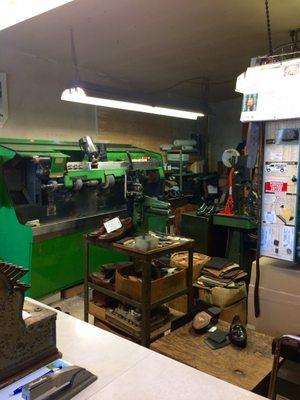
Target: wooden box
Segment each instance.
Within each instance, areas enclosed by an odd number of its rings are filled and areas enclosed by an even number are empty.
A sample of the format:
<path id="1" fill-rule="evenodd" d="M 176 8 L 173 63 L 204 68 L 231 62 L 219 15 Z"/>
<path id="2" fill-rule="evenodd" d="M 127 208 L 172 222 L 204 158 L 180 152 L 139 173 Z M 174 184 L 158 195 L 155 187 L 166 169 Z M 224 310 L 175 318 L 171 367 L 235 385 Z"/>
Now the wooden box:
<path id="1" fill-rule="evenodd" d="M 174 294 L 182 290 L 186 289 L 186 268 L 182 268 L 173 274 L 159 279 L 152 280 L 151 285 L 151 303 L 154 303 L 166 297 Z M 116 272 L 116 277 L 115 288 L 116 292 L 134 300 L 141 302 L 142 298 L 142 282 L 129 280 L 127 276 L 133 270 L 130 268 L 124 268 Z"/>

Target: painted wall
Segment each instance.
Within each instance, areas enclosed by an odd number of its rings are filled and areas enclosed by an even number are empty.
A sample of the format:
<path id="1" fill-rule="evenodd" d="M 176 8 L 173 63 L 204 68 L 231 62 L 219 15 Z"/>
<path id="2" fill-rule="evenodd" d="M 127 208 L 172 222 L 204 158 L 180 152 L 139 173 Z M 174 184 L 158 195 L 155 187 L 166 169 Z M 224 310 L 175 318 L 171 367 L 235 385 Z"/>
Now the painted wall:
<path id="1" fill-rule="evenodd" d="M 242 139 L 242 125 L 240 121 L 241 101 L 241 97 L 236 98 L 211 104 L 211 107 L 215 115 L 210 118 L 209 132 L 208 135 L 210 146 L 210 170 L 216 170 L 217 162 L 221 160 L 222 154 L 225 150 L 231 147 L 235 149 Z"/>
<path id="2" fill-rule="evenodd" d="M 86 135 L 90 135 L 95 138 L 113 143 L 128 143 L 158 151 L 160 144 L 171 142 L 176 138 L 189 137 L 190 133 L 195 130 L 195 122 L 165 117 L 153 116 L 146 114 L 101 108 L 98 109 L 98 128 L 96 122 L 95 108 L 93 106 L 64 102 L 60 100 L 61 93 L 65 85 L 74 75 L 72 66 L 59 63 L 53 60 L 38 57 L 31 54 L 23 53 L 11 47 L 3 46 L 0 41 L 0 71 L 7 73 L 8 86 L 9 118 L 0 132 L 0 137 L 16 137 L 75 140 Z M 100 77 L 87 70 L 81 71 L 84 80 L 98 82 Z"/>

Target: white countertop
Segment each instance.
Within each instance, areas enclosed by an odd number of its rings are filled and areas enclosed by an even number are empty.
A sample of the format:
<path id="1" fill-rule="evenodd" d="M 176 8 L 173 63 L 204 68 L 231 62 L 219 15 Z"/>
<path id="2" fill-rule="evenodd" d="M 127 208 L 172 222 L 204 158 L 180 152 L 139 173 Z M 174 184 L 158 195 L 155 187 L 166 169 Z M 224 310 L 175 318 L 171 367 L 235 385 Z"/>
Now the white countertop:
<path id="1" fill-rule="evenodd" d="M 57 312 L 57 347 L 63 354 L 63 359 L 73 364 L 84 367 L 99 377 L 95 382 L 74 398 L 78 400 L 164 400 L 258 400 L 264 398 L 220 380 L 133 343 L 61 312 Z"/>

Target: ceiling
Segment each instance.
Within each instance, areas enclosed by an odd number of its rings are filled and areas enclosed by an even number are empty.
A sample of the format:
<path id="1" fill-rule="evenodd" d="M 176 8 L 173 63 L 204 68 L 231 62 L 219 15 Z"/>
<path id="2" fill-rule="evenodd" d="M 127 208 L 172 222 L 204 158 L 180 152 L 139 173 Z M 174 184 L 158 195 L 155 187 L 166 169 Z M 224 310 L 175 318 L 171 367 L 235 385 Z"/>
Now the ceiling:
<path id="1" fill-rule="evenodd" d="M 76 0 L 66 5 L 0 32 L 0 46 L 8 45 L 30 54 L 68 64 L 72 63 L 69 26 L 73 26 L 78 61 L 83 81 L 89 70 L 95 72 L 99 79 L 98 83 L 109 83 L 115 86 L 130 88 L 138 92 L 174 92 L 199 98 L 203 95 L 203 81 L 209 80 L 209 100 L 216 101 L 234 96 L 234 83 L 236 76 L 248 66 L 251 57 L 266 54 L 267 46 L 264 0 L 124 0 Z M 300 7 L 300 0 L 269 0 L 274 45 L 288 41 L 288 30 L 299 27 Z"/>

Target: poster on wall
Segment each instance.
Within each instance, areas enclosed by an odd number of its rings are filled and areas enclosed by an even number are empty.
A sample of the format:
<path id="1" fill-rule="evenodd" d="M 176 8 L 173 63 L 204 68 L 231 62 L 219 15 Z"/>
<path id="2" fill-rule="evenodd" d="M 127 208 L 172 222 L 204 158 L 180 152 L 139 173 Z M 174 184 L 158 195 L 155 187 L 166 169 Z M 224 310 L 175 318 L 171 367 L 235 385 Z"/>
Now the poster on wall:
<path id="1" fill-rule="evenodd" d="M 6 122 L 8 118 L 8 101 L 7 88 L 7 84 L 6 73 L 4 73 L 0 72 L 0 128 L 2 128 Z"/>
<path id="2" fill-rule="evenodd" d="M 295 262 L 298 256 L 298 187 L 299 165 L 299 136 L 300 138 L 299 120 L 291 120 L 287 121 L 271 121 L 266 123 L 264 154 L 263 171 L 262 209 L 261 220 L 261 255 L 280 259 Z"/>
<path id="3" fill-rule="evenodd" d="M 236 91 L 243 93 L 243 99 L 241 117 L 241 122 L 256 121 L 265 121 L 298 118 L 300 117 L 299 97 L 300 85 L 300 58 L 286 61 L 269 64 L 265 64 L 260 66 L 250 67 L 242 74 L 237 78 L 236 87 Z"/>

